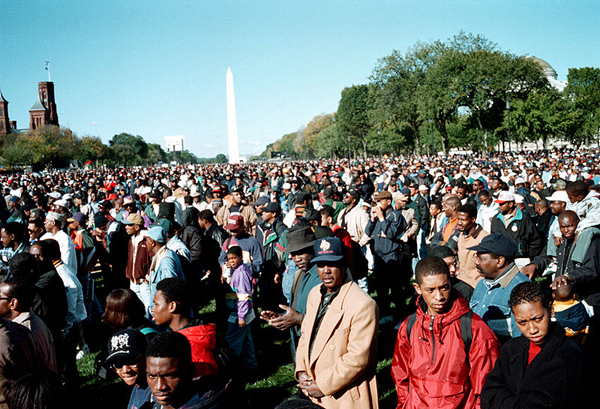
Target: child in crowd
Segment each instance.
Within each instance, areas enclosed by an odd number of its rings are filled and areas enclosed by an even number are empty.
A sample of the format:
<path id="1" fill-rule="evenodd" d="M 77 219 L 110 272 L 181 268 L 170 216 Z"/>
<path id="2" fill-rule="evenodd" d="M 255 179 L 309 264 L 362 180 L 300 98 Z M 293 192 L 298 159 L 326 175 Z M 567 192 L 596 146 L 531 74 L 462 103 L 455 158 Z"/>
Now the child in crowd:
<path id="1" fill-rule="evenodd" d="M 229 290 L 226 295 L 226 303 L 227 307 L 230 312 L 226 337 L 227 342 L 230 346 L 242 360 L 245 369 L 249 371 L 255 371 L 257 368 L 254 347 L 249 325 L 255 317 L 252 300 L 253 289 L 253 282 L 252 273 L 246 264 L 243 263 L 243 253 L 241 247 L 237 246 L 232 246 L 227 251 L 227 267 L 231 270 L 231 275 L 229 283 Z"/>
<path id="2" fill-rule="evenodd" d="M 589 328 L 589 321 L 590 317 L 586 308 L 585 303 L 578 301 L 575 296 L 572 283 L 564 285 L 559 285 L 553 292 L 553 318 L 564 327 L 567 335 L 580 344 L 583 344 Z"/>

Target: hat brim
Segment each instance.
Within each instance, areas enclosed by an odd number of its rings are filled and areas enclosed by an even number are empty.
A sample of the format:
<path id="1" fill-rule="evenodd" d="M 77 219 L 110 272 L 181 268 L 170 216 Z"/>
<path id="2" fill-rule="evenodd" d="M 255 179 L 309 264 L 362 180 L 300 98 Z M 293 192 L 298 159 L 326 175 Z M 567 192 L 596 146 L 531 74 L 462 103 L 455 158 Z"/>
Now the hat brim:
<path id="1" fill-rule="evenodd" d="M 285 248 L 285 252 L 288 253 L 292 253 L 296 252 L 300 250 L 312 248 L 313 247 L 316 240 L 311 240 L 311 241 L 304 243 L 290 244 Z"/>
<path id="2" fill-rule="evenodd" d="M 243 224 L 237 225 L 239 224 L 226 224 L 224 227 L 224 229 L 229 230 L 235 230 L 240 227 L 244 225 Z"/>
<path id="3" fill-rule="evenodd" d="M 319 262 L 326 261 L 336 262 L 341 260 L 345 257 L 342 255 L 323 255 L 313 258 L 310 262 L 311 264 L 315 264 Z"/>
<path id="4" fill-rule="evenodd" d="M 493 201 L 498 204 L 502 204 L 508 202 L 513 202 L 516 200 L 500 200 L 497 199 Z"/>
<path id="5" fill-rule="evenodd" d="M 109 367 L 114 364 L 117 360 L 122 359 L 129 359 L 134 360 L 140 355 L 130 351 L 121 350 L 115 352 L 111 354 L 106 358 L 104 362 L 104 366 Z"/>

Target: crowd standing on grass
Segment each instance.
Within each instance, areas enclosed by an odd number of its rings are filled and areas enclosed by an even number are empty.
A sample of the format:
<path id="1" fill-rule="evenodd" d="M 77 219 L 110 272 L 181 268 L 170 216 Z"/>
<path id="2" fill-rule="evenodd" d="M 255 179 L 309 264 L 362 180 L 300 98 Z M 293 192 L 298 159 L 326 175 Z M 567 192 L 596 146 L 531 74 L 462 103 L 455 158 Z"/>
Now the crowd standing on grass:
<path id="1" fill-rule="evenodd" d="M 0 252 L 0 408 L 17 408 L 46 395 L 46 408 L 58 405 L 56 384 L 70 393 L 80 387 L 76 360 L 100 348 L 98 377 L 117 376 L 133 388 L 127 408 L 195 407 L 245 407 L 244 384 L 259 378 L 269 330 L 289 334 L 298 392 L 278 407 L 378 408 L 376 366 L 380 337 L 396 337 L 395 350 L 378 353 L 392 359 L 391 377 L 397 390 L 398 408 L 560 408 L 579 407 L 598 381 L 596 366 L 600 363 L 600 183 L 599 150 L 554 150 L 541 152 L 469 154 L 352 159 L 50 171 L 0 175 L 0 233 L 2 241 Z M 208 322 L 198 311 L 214 300 L 216 312 Z"/>

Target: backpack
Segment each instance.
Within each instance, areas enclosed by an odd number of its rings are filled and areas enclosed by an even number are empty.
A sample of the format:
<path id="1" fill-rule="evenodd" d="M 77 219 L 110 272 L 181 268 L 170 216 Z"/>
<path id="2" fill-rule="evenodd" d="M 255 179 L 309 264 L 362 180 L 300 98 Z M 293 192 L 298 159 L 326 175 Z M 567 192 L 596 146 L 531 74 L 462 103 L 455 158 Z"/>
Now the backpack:
<path id="1" fill-rule="evenodd" d="M 471 343 L 472 343 L 472 322 L 473 312 L 474 311 L 470 310 L 460 317 L 460 324 L 461 334 L 465 348 L 467 358 L 467 362 L 468 362 Z M 407 337 L 410 345 L 410 335 L 417 317 L 415 312 L 408 317 L 407 322 Z"/>

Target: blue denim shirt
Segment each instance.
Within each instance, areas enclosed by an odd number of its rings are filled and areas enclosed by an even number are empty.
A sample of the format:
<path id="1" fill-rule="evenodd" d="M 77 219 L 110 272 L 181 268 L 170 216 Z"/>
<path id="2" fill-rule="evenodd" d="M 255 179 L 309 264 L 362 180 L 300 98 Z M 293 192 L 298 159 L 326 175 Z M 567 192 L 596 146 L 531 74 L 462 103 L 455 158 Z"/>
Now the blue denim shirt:
<path id="1" fill-rule="evenodd" d="M 497 336 L 516 338 L 522 334 L 517 326 L 508 303 L 512 289 L 519 284 L 526 281 L 530 281 L 526 276 L 519 272 L 518 268 L 513 262 L 494 280 L 484 279 L 480 280 L 476 286 L 470 301 L 470 306 L 473 311 L 483 319 Z"/>

